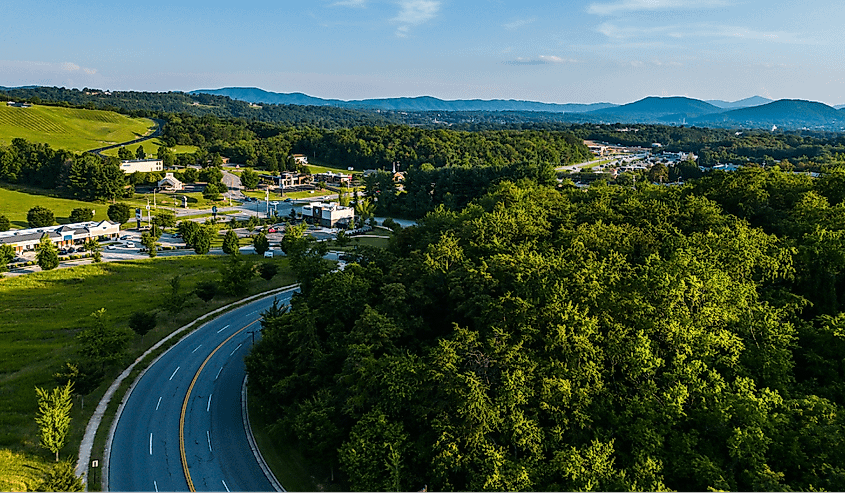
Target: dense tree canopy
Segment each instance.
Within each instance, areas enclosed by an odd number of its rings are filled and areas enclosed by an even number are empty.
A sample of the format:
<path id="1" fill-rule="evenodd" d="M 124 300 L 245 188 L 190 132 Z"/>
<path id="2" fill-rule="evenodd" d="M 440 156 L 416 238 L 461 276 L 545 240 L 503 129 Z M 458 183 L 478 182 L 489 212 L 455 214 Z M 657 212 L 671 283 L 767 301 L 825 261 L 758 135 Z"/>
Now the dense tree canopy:
<path id="1" fill-rule="evenodd" d="M 638 186 L 637 190 L 602 185 L 583 190 L 542 186 L 530 181 L 494 183 L 491 191 L 458 211 L 439 206 L 415 227 L 401 229 L 389 251 L 359 249 L 358 262 L 305 283 L 289 313 L 265 316 L 263 337 L 247 359 L 251 387 L 278 432 L 298 440 L 305 454 L 342 473 L 339 487 L 364 490 L 429 488 L 443 490 L 707 490 L 840 489 L 845 488 L 842 367 L 843 273 L 840 213 L 820 191 L 825 185 L 797 175 L 763 171 L 749 174 L 717 174 L 693 187 Z M 778 220 L 763 228 L 755 225 L 765 213 Z"/>

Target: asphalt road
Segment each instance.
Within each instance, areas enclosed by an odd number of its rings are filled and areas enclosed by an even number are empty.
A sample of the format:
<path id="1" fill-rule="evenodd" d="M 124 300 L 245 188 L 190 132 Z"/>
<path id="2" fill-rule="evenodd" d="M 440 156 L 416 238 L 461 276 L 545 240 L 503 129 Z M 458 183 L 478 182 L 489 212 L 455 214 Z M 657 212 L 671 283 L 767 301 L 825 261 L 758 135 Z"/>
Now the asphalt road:
<path id="1" fill-rule="evenodd" d="M 112 491 L 189 491 L 188 475 L 196 491 L 273 491 L 271 484 L 260 468 L 250 448 L 243 423 L 240 393 L 245 374 L 243 359 L 252 344 L 253 332 L 260 329 L 260 313 L 274 303 L 272 298 L 257 301 L 222 315 L 183 339 L 150 367 L 136 385 L 124 408 L 115 431 L 110 451 L 108 487 Z M 291 292 L 276 295 L 280 303 L 289 301 Z"/>

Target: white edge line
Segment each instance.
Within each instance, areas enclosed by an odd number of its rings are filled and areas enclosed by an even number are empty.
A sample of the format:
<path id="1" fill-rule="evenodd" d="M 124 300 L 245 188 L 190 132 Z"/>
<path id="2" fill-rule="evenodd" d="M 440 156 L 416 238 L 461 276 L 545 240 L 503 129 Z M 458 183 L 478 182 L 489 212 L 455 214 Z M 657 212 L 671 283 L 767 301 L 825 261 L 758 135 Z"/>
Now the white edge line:
<path id="1" fill-rule="evenodd" d="M 159 410 L 160 405 L 162 400 L 162 396 L 160 396 L 156 407 L 156 411 Z"/>
<path id="2" fill-rule="evenodd" d="M 209 412 L 210 408 L 210 404 L 212 397 L 213 394 L 210 394 L 208 400 L 207 408 L 207 412 Z"/>
<path id="3" fill-rule="evenodd" d="M 224 480 L 221 480 L 223 484 L 226 489 L 227 492 L 231 492 L 230 491 Z"/>
<path id="4" fill-rule="evenodd" d="M 152 457 L 153 453 L 153 433 L 150 433 L 149 446 L 149 453 Z"/>

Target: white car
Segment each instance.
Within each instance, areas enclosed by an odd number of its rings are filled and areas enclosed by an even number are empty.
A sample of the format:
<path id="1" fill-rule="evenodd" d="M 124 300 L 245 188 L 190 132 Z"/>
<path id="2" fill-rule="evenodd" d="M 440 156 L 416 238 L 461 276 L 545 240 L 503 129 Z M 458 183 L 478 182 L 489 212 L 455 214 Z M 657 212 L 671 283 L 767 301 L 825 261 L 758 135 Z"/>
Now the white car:
<path id="1" fill-rule="evenodd" d="M 109 250 L 113 250 L 117 248 L 116 247 L 114 244 L 110 244 L 105 247 Z"/>
<path id="2" fill-rule="evenodd" d="M 134 248 L 135 246 L 136 245 L 132 242 L 126 242 L 125 245 L 125 247 L 130 248 Z"/>
<path id="3" fill-rule="evenodd" d="M 269 250 L 264 252 L 264 257 L 267 258 L 273 258 L 274 256 L 273 252 Z"/>

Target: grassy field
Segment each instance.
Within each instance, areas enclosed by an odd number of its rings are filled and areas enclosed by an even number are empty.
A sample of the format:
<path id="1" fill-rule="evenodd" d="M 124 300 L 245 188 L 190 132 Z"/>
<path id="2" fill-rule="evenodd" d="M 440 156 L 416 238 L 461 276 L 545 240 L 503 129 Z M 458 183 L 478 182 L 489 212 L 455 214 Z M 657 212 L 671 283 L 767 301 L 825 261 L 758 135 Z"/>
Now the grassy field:
<path id="1" fill-rule="evenodd" d="M 133 118 L 109 111 L 76 109 L 35 105 L 30 108 L 7 107 L 4 103 L 0 108 L 0 144 L 9 144 L 15 138 L 23 138 L 31 142 L 46 143 L 53 147 L 79 152 L 135 139 L 151 132 L 155 125 L 152 120 L 145 118 Z"/>
<path id="2" fill-rule="evenodd" d="M 52 375 L 67 361 L 73 359 L 77 351 L 76 334 L 91 324 L 90 314 L 100 308 L 106 308 L 109 322 L 117 326 L 124 326 L 133 311 L 159 311 L 159 325 L 142 339 L 136 336 L 130 343 L 128 362 L 167 334 L 202 314 L 233 301 L 233 297 L 220 295 L 207 304 L 192 295 L 183 310 L 175 314 L 160 312 L 161 303 L 170 292 L 169 280 L 179 274 L 184 292 L 190 292 L 199 280 L 219 278 L 220 267 L 228 260 L 224 257 L 186 256 L 89 265 L 0 279 L 0 455 L 0 480 L 0 491 L 15 488 L 26 478 L 19 476 L 21 467 L 39 477 L 37 470 L 46 466 L 51 460 L 50 452 L 38 446 L 37 427 L 34 418 L 37 407 L 34 386 L 51 387 L 56 385 Z M 64 457 L 75 456 L 85 426 L 96 403 L 117 371 L 114 371 L 98 389 L 83 398 L 75 397 L 69 440 L 60 454 Z M 244 296 L 288 284 L 293 281 L 284 258 L 260 260 L 279 264 L 281 273 L 268 282 L 258 277 L 252 280 Z M 3 457 L 11 455 L 18 466 L 3 466 Z"/>
<path id="3" fill-rule="evenodd" d="M 364 172 L 360 171 L 349 171 L 347 166 L 343 166 L 335 165 L 317 161 L 314 161 L 304 166 L 310 170 L 312 174 L 328 172 L 332 172 L 334 173 L 341 172 L 351 174 L 360 174 Z"/>
<path id="4" fill-rule="evenodd" d="M 5 188 L 0 188 L 0 215 L 5 215 L 10 221 L 13 228 L 28 228 L 27 213 L 32 207 L 39 205 L 52 210 L 58 223 L 69 223 L 69 216 L 72 209 L 84 207 L 94 209 L 95 213 L 95 220 L 101 220 L 108 219 L 107 212 L 108 204 L 87 202 L 34 193 L 38 191 L 27 189 L 13 190 Z"/>
<path id="5" fill-rule="evenodd" d="M 132 154 L 134 156 L 138 147 L 143 146 L 148 158 L 156 157 L 160 146 L 161 148 L 164 144 L 160 139 L 156 138 L 137 143 L 125 146 Z M 182 145 L 178 145 L 169 149 L 176 154 L 189 153 L 194 153 L 199 148 L 196 146 Z M 117 148 L 107 150 L 102 153 L 104 155 L 118 157 L 118 148 Z"/>

